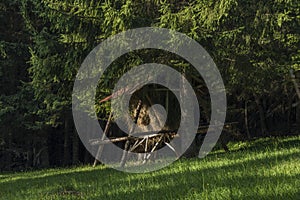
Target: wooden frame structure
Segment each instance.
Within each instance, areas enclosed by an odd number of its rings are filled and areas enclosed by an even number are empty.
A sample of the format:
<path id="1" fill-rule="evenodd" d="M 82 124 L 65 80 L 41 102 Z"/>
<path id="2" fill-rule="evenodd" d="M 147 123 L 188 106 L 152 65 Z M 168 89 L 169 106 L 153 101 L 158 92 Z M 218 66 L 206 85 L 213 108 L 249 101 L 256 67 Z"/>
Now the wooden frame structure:
<path id="1" fill-rule="evenodd" d="M 127 136 L 115 138 L 111 136 L 108 140 L 104 140 L 105 136 L 108 132 L 113 118 L 113 113 L 110 113 L 102 138 L 99 138 L 90 140 L 90 145 L 99 145 L 95 160 L 93 166 L 95 167 L 98 161 L 97 158 L 100 158 L 105 144 L 120 142 L 123 141 L 125 142 L 125 148 L 121 159 L 120 166 L 124 168 L 128 156 L 128 152 L 143 153 L 150 153 L 144 157 L 144 162 L 147 162 L 154 151 L 164 146 L 166 146 L 173 151 L 178 158 L 179 156 L 174 147 L 170 143 L 171 140 L 176 137 L 181 137 L 177 134 L 177 130 L 170 130 L 166 131 L 162 130 L 158 132 L 149 132 L 139 133 L 136 135 L 131 135 L 135 130 L 130 130 Z M 120 90 L 99 101 L 102 103 L 117 97 L 125 93 L 133 93 L 138 86 L 134 86 L 131 88 L 127 87 Z M 142 101 L 140 99 L 135 111 L 134 118 L 134 123 L 137 123 L 140 113 L 142 105 Z M 169 107 L 169 89 L 155 89 L 155 91 L 159 91 L 166 92 L 166 110 L 168 113 Z M 206 133 L 209 126 L 199 126 L 197 133 Z M 150 98 L 146 94 L 146 101 L 151 105 L 153 105 Z M 179 90 L 185 90 L 183 85 L 181 85 Z M 193 77 L 199 82 L 202 80 L 198 80 L 197 77 Z M 157 117 L 155 113 L 153 114 Z M 185 70 L 183 73 L 185 74 Z"/>
<path id="2" fill-rule="evenodd" d="M 128 152 L 145 153 L 150 153 L 144 157 L 144 162 L 150 159 L 151 154 L 157 149 L 165 145 L 169 147 L 176 155 L 178 157 L 176 150 L 169 144 L 172 139 L 176 136 L 176 131 L 160 131 L 159 133 L 149 132 L 140 133 L 140 134 L 133 136 L 134 128 L 129 132 L 128 136 L 116 138 L 109 138 L 109 140 L 104 140 L 105 136 L 108 132 L 111 125 L 113 112 L 111 112 L 107 121 L 105 129 L 101 138 L 99 139 L 94 139 L 90 140 L 90 145 L 99 145 L 96 156 L 93 166 L 94 167 L 96 166 L 98 161 L 97 158 L 100 158 L 103 151 L 104 145 L 111 143 L 125 141 L 125 149 L 124 149 L 120 164 L 122 168 L 125 166 L 128 155 Z M 135 125 L 139 117 L 140 112 L 142 105 L 141 99 L 138 103 L 135 113 L 134 120 Z"/>

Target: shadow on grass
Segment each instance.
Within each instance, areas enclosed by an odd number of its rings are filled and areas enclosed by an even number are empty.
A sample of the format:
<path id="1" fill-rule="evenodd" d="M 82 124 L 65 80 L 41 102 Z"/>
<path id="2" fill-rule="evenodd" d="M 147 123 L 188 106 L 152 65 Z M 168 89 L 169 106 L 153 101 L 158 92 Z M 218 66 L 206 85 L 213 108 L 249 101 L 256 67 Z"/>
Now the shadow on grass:
<path id="1" fill-rule="evenodd" d="M 205 166 L 198 168 L 190 168 L 189 165 L 198 165 L 205 164 L 203 160 L 179 160 L 172 165 L 162 170 L 147 174 L 130 174 L 107 168 L 95 169 L 90 169 L 83 171 L 67 171 L 54 170 L 29 173 L 18 179 L 13 180 L 9 180 L 9 174 L 1 175 L 0 177 L 8 180 L 0 183 L 0 196 L 4 197 L 9 193 L 11 197 L 18 193 L 18 198 L 25 196 L 32 195 L 32 198 L 41 197 L 47 197 L 49 199 L 99 199 L 181 199 L 185 197 L 196 195 L 198 199 L 208 195 L 209 200 L 218 198 L 218 191 L 227 188 L 230 194 L 225 194 L 224 199 L 300 199 L 300 192 L 292 192 L 288 189 L 280 188 L 275 188 L 287 185 L 293 187 L 300 187 L 300 182 L 295 180 L 300 180 L 300 174 L 290 175 L 282 171 L 271 176 L 270 174 L 259 175 L 253 174 L 253 171 L 263 168 L 267 170 L 282 163 L 287 160 L 295 160 L 299 159 L 299 153 L 289 153 L 284 155 L 274 155 L 263 158 L 255 158 L 248 160 L 241 160 L 220 166 Z M 257 151 L 266 151 L 266 145 L 271 149 L 299 146 L 299 140 L 290 139 L 281 141 L 274 141 L 255 141 L 253 147 Z M 184 169 L 176 170 L 180 165 L 181 162 L 186 163 Z M 265 188 L 266 193 L 256 191 L 254 189 Z M 246 170 L 252 173 L 241 173 Z"/>
<path id="2" fill-rule="evenodd" d="M 221 188 L 228 188 L 231 190 L 236 192 L 238 194 L 229 194 L 229 199 L 300 199 L 300 192 L 291 192 L 286 188 L 275 188 L 281 185 L 285 187 L 285 184 L 296 188 L 300 186 L 300 181 L 297 186 L 295 180 L 299 180 L 300 174 L 292 175 L 284 174 L 282 172 L 275 175 L 265 174 L 267 175 L 249 175 L 245 174 L 241 176 L 233 174 L 239 174 L 240 170 L 247 168 L 249 171 L 265 167 L 265 165 L 271 166 L 275 166 L 288 159 L 294 159 L 299 158 L 299 153 L 292 153 L 288 155 L 273 156 L 263 159 L 250 160 L 224 166 L 207 168 L 199 170 L 187 170 L 183 173 L 173 173 L 159 174 L 155 175 L 155 178 L 151 177 L 146 178 L 153 180 L 147 181 L 142 181 L 135 177 L 130 183 L 132 190 L 128 191 L 120 191 L 114 196 L 110 195 L 106 196 L 97 196 L 94 200 L 103 198 L 112 199 L 139 199 L 147 195 L 149 195 L 144 199 L 167 199 L 181 199 L 192 193 L 198 193 L 199 195 L 207 193 L 209 196 L 213 190 L 217 190 Z M 141 190 L 134 188 L 142 182 L 158 183 L 157 179 L 163 181 L 167 184 L 160 184 L 158 188 L 145 185 Z M 214 193 L 212 198 L 208 197 L 210 199 L 218 199 L 218 193 Z M 265 192 L 259 192 L 259 190 L 265 188 Z M 228 173 L 234 176 L 226 176 Z M 215 174 L 219 174 L 220 177 L 216 177 Z M 228 196 L 223 198 L 228 200 Z M 202 164 L 200 160 L 198 164 Z M 209 186 L 203 186 L 207 184 Z M 171 184 L 166 183 L 171 182 Z"/>

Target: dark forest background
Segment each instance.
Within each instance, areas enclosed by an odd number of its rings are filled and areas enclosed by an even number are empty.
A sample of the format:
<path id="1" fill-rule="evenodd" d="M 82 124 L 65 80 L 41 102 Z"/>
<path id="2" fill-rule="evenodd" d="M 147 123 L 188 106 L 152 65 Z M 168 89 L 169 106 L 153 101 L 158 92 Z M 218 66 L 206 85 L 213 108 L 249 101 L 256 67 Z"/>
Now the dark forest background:
<path id="1" fill-rule="evenodd" d="M 270 1 L 254 0 L 197 0 L 193 1 L 177 0 L 97 0 L 0 0 L 0 170 L 18 170 L 34 168 L 73 165 L 83 163 L 91 163 L 92 158 L 80 142 L 73 124 L 71 108 L 71 97 L 74 78 L 83 60 L 96 45 L 110 36 L 129 29 L 148 26 L 167 28 L 182 32 L 196 40 L 210 53 L 223 76 L 228 98 L 228 107 L 227 122 L 237 122 L 236 126 L 245 139 L 261 137 L 299 134 L 300 126 L 300 103 L 290 73 L 292 69 L 299 82 L 300 56 L 300 2 L 296 0 L 274 0 Z M 156 62 L 166 63 L 177 69 L 185 68 L 187 75 L 191 69 L 181 61 L 171 56 L 157 56 L 155 52 L 131 54 L 114 63 L 104 78 L 100 80 L 97 99 L 101 99 L 111 94 L 114 83 L 124 72 L 132 66 L 151 61 L 150 57 L 155 57 Z M 109 102 L 102 104 L 95 102 L 101 120 L 107 119 L 109 112 Z M 204 111 L 208 105 L 201 105 Z"/>

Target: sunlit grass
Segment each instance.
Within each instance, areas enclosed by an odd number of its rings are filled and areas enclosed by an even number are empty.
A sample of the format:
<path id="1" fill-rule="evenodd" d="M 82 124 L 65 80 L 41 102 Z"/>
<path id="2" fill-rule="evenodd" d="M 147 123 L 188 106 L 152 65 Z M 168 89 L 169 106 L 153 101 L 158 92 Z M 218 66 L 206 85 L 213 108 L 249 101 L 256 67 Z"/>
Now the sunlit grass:
<path id="1" fill-rule="evenodd" d="M 96 199 L 215 199 L 300 199 L 300 136 L 279 139 L 273 138 L 261 139 L 249 142 L 230 143 L 231 152 L 227 153 L 221 150 L 213 152 L 203 159 L 180 160 L 161 170 L 144 174 L 130 174 L 118 171 L 102 166 L 98 166 L 95 168 L 88 166 L 64 169 L 53 169 L 30 172 L 2 174 L 0 176 L 0 199 Z"/>

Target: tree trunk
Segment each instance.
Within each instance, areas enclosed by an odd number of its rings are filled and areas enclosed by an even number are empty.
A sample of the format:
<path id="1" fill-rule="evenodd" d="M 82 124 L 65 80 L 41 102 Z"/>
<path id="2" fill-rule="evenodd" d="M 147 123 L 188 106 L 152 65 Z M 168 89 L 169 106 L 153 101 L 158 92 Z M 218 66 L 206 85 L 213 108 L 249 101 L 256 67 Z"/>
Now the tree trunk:
<path id="1" fill-rule="evenodd" d="M 13 147 L 12 144 L 12 138 L 13 140 L 12 135 L 12 133 L 10 129 L 8 129 L 8 140 L 7 138 L 8 144 L 8 148 L 9 150 L 7 158 L 8 170 L 11 170 L 11 164 L 13 160 L 13 158 L 12 151 L 11 151 Z"/>
<path id="2" fill-rule="evenodd" d="M 27 142 L 27 157 L 26 166 L 25 164 L 26 168 L 29 168 L 33 166 L 33 150 L 32 148 L 33 144 L 32 139 L 29 139 Z"/>
<path id="3" fill-rule="evenodd" d="M 299 130 L 300 130 L 300 103 L 298 103 L 296 110 L 296 129 Z M 296 133 L 299 134 L 299 133 L 300 132 Z"/>
<path id="4" fill-rule="evenodd" d="M 267 129 L 265 116 L 264 109 L 262 105 L 262 103 L 259 97 L 255 96 L 255 100 L 257 104 L 259 112 L 260 122 L 261 132 L 262 136 L 266 136 L 268 133 Z"/>
<path id="5" fill-rule="evenodd" d="M 41 155 L 41 167 L 46 168 L 50 166 L 49 159 L 49 151 L 47 146 L 46 146 Z"/>
<path id="6" fill-rule="evenodd" d="M 70 164 L 70 152 L 69 148 L 70 142 L 70 122 L 68 114 L 67 114 L 65 118 L 64 136 L 64 150 L 63 165 L 65 166 Z"/>
<path id="7" fill-rule="evenodd" d="M 296 92 L 298 97 L 298 102 L 297 100 L 298 104 L 296 110 L 296 125 L 297 130 L 300 130 L 300 70 L 299 70 L 295 72 L 294 84 Z"/>
<path id="8" fill-rule="evenodd" d="M 291 121 L 291 115 L 292 107 L 293 99 L 289 96 L 288 95 L 289 101 L 288 99 L 288 104 L 287 117 L 286 115 L 287 121 L 288 131 L 290 134 L 291 130 L 291 124 L 292 126 Z"/>
<path id="9" fill-rule="evenodd" d="M 74 164 L 74 165 L 79 163 L 79 139 L 76 131 L 75 129 L 73 133 L 72 144 L 72 164 Z"/>
<path id="10" fill-rule="evenodd" d="M 245 122 L 245 127 L 247 135 L 248 141 L 251 137 L 249 129 L 248 120 L 248 103 L 246 100 L 245 105 L 245 112 L 244 110 L 245 116 L 245 120 L 244 118 Z"/>
<path id="11" fill-rule="evenodd" d="M 84 158 L 83 157 L 84 162 L 83 160 L 84 164 L 92 163 L 90 162 L 92 162 L 92 158 L 95 158 L 93 157 L 92 157 L 90 153 L 88 153 L 90 152 L 85 149 Z"/>

